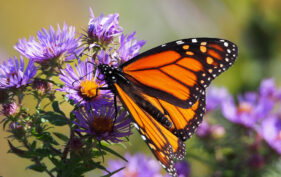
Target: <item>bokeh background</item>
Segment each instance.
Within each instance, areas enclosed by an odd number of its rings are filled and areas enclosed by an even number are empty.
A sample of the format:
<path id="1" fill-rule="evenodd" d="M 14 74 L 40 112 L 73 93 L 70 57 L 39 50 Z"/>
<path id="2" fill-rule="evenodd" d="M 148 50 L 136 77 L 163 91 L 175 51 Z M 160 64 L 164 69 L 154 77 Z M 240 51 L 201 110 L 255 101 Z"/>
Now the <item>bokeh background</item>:
<path id="1" fill-rule="evenodd" d="M 219 86 L 224 86 L 230 90 L 233 94 L 251 90 L 256 90 L 260 82 L 264 78 L 273 77 L 280 87 L 281 83 L 281 0 L 211 0 L 207 1 L 201 0 L 87 0 L 26 0 L 22 1 L 18 0 L 0 0 L 0 62 L 18 54 L 13 48 L 19 38 L 34 36 L 41 27 L 48 28 L 49 25 L 56 26 L 57 23 L 61 24 L 65 22 L 69 25 L 75 26 L 77 30 L 81 32 L 86 29 L 89 18 L 89 7 L 92 7 L 96 17 L 101 14 L 120 13 L 120 23 L 126 34 L 137 30 L 137 38 L 148 41 L 142 51 L 167 42 L 183 38 L 202 37 L 215 37 L 227 39 L 237 44 L 239 48 L 239 57 L 235 65 L 225 73 L 214 81 L 213 84 Z M 31 177 L 40 176 L 48 176 L 29 170 L 24 169 L 31 162 L 21 159 L 13 154 L 7 154 L 8 148 L 8 144 L 5 138 L 9 135 L 0 129 L 0 176 L 6 177 L 27 176 Z M 127 145 L 127 149 L 123 147 L 116 145 L 116 149 L 121 152 L 128 152 L 132 153 L 140 151 L 152 155 L 137 133 L 130 137 L 130 141 Z M 204 169 L 197 161 L 192 164 L 193 176 L 203 176 L 207 174 L 208 168 Z M 187 141 L 187 151 L 189 151 L 194 137 L 189 141 Z M 96 176 L 96 173 L 88 173 L 87 176 Z"/>

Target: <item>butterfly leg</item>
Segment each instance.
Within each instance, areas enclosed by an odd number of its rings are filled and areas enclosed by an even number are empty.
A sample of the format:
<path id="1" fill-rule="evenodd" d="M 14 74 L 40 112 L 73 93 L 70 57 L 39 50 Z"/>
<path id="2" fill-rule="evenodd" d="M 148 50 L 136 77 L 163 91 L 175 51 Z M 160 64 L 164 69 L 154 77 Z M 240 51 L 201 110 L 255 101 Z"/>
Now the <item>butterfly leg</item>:
<path id="1" fill-rule="evenodd" d="M 117 104 L 117 97 L 115 93 L 114 98 L 114 105 L 115 111 L 115 115 L 113 123 L 114 125 L 117 118 L 118 111 Z"/>

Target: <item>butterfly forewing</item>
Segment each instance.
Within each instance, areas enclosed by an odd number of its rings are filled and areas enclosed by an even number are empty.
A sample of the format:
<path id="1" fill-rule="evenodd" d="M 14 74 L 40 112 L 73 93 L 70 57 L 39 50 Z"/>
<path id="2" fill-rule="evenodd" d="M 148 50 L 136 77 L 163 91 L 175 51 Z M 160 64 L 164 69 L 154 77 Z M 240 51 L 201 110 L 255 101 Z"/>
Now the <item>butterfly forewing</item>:
<path id="1" fill-rule="evenodd" d="M 237 46 L 230 41 L 212 38 L 197 38 L 195 39 L 187 39 L 171 42 L 152 49 L 139 55 L 121 66 L 125 75 L 127 75 L 134 79 L 136 84 L 145 93 L 153 97 L 159 98 L 179 107 L 188 108 L 194 104 L 199 98 L 203 98 L 205 93 L 205 89 L 214 78 L 231 66 L 234 62 L 238 51 Z"/>

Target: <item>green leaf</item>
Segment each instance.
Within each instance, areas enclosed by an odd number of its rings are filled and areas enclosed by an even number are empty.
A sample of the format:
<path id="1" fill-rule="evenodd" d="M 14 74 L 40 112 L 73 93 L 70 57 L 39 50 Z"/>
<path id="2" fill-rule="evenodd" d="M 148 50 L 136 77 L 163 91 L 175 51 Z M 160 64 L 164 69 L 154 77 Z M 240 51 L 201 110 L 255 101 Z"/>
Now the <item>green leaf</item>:
<path id="1" fill-rule="evenodd" d="M 32 133 L 34 136 L 35 137 L 39 140 L 45 143 L 46 144 L 50 143 L 49 144 L 59 145 L 59 143 L 53 138 L 49 132 L 43 132 L 39 134 L 34 128 L 32 131 Z"/>
<path id="2" fill-rule="evenodd" d="M 34 140 L 30 147 L 30 148 L 33 152 L 36 148 L 36 146 L 37 142 L 35 141 Z"/>
<path id="3" fill-rule="evenodd" d="M 62 112 L 59 106 L 59 102 L 58 101 L 54 101 L 52 104 L 53 110 L 58 113 L 59 113 L 65 117 L 65 115 L 63 111 Z"/>
<path id="4" fill-rule="evenodd" d="M 69 139 L 67 136 L 61 133 L 57 132 L 53 132 L 53 134 L 61 140 L 65 142 L 67 142 Z"/>
<path id="5" fill-rule="evenodd" d="M 41 164 L 35 164 L 28 166 L 27 169 L 30 169 L 38 172 L 42 172 L 46 170 L 47 167 L 45 165 Z"/>
<path id="6" fill-rule="evenodd" d="M 48 120 L 51 124 L 58 126 L 63 126 L 67 124 L 68 124 L 68 119 L 66 117 L 56 113 L 52 112 L 47 112 L 43 114 L 41 114 L 41 118 Z"/>
<path id="7" fill-rule="evenodd" d="M 103 176 L 100 177 L 109 177 L 120 171 L 124 169 L 126 167 L 122 167 L 122 168 L 115 170 L 115 171 Z"/>
<path id="8" fill-rule="evenodd" d="M 11 152 L 19 156 L 19 157 L 28 158 L 33 158 L 33 156 L 29 154 L 28 153 L 28 152 L 15 147 L 8 139 L 8 143 L 10 148 L 10 152 Z"/>
<path id="9" fill-rule="evenodd" d="M 54 165 L 54 167 L 55 165 L 57 169 L 61 169 L 63 165 L 59 160 L 54 157 L 50 155 L 48 158 L 50 159 L 50 160 Z"/>
<path id="10" fill-rule="evenodd" d="M 108 152 L 118 157 L 127 162 L 128 162 L 123 156 L 119 154 L 115 151 L 105 146 L 101 145 L 99 147 L 103 150 Z"/>

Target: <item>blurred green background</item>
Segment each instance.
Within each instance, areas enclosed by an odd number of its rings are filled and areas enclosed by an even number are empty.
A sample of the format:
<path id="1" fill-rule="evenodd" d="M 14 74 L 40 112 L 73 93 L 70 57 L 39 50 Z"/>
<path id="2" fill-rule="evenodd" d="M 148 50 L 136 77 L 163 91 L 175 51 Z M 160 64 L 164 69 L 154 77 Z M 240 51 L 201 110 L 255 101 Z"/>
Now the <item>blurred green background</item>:
<path id="1" fill-rule="evenodd" d="M 142 39 L 147 41 L 143 51 L 163 43 L 183 38 L 202 37 L 215 37 L 227 39 L 237 44 L 239 48 L 239 56 L 236 64 L 225 73 L 213 82 L 213 84 L 226 87 L 233 93 L 242 92 L 248 90 L 255 90 L 263 78 L 274 77 L 279 86 L 281 82 L 281 0 L 211 0 L 207 1 L 201 0 L 88 0 L 26 0 L 22 1 L 18 0 L 0 0 L 0 24 L 1 28 L 0 37 L 0 58 L 1 62 L 13 56 L 18 56 L 18 54 L 13 48 L 19 38 L 34 36 L 41 27 L 48 28 L 49 25 L 56 26 L 57 23 L 61 24 L 65 22 L 76 27 L 77 31 L 82 32 L 82 30 L 87 28 L 89 13 L 89 7 L 92 7 L 96 17 L 101 14 L 120 13 L 120 24 L 124 29 L 125 33 L 130 33 L 136 30 L 138 39 Z M 25 176 L 48 176 L 24 169 L 30 162 L 19 158 L 12 154 L 7 154 L 8 148 L 8 144 L 5 138 L 9 135 L 1 129 L 0 132 L 0 176 L 6 177 Z M 132 153 L 139 151 L 147 152 L 152 155 L 136 133 L 133 137 L 130 137 L 130 143 L 127 149 L 116 147 L 123 151 L 128 151 Z M 194 177 L 204 175 L 204 171 L 195 172 L 198 165 L 192 165 Z M 191 148 L 192 140 L 187 142 L 187 151 Z M 92 172 L 86 176 L 95 176 Z"/>

